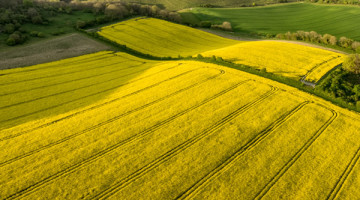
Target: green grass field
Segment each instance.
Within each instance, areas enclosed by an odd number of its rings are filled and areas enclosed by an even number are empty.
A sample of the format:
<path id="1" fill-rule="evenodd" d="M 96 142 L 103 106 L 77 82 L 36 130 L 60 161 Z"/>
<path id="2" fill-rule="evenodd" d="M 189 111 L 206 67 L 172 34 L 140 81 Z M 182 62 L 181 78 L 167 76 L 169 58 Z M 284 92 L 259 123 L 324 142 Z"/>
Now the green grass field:
<path id="1" fill-rule="evenodd" d="M 180 10 L 185 8 L 198 7 L 201 5 L 209 4 L 213 6 L 222 7 L 233 7 L 248 6 L 252 6 L 254 2 L 258 5 L 260 5 L 278 3 L 278 1 L 276 0 L 254 0 L 250 1 L 246 0 L 122 0 L 125 2 L 135 2 L 147 4 L 155 4 L 160 5 L 170 10 Z M 296 0 L 288 0 L 288 2 L 293 2 Z"/>
<path id="2" fill-rule="evenodd" d="M 356 40 L 360 40 L 360 26 L 357 25 L 360 17 L 360 8 L 356 6 L 332 5 L 323 5 L 303 3 L 294 3 L 292 4 L 286 4 L 262 7 L 244 8 L 195 8 L 191 10 L 199 19 L 204 21 L 209 20 L 217 23 L 221 23 L 224 21 L 230 21 L 235 31 L 253 33 L 251 32 L 270 34 L 284 33 L 288 31 L 295 32 L 299 30 L 308 31 L 316 31 L 322 34 L 328 33 L 338 37 L 345 36 Z"/>
<path id="3" fill-rule="evenodd" d="M 108 51 L 25 68 L 2 70 L 0 81 L 0 199 L 297 199 L 322 199 L 336 197 L 351 199 L 358 196 L 360 144 L 360 127 L 359 114 L 338 107 L 318 98 L 282 84 L 264 78 L 214 64 L 191 61 L 149 61 L 125 54 Z"/>

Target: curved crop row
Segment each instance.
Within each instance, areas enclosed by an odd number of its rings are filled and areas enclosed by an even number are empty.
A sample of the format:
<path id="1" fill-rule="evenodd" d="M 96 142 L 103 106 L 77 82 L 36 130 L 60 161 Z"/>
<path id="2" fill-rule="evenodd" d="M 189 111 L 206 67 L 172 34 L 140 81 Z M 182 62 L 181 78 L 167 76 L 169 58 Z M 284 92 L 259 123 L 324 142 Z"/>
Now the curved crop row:
<path id="1" fill-rule="evenodd" d="M 286 113 L 279 118 L 262 131 L 249 141 L 223 162 L 205 176 L 199 180 L 191 187 L 178 196 L 177 199 L 192 199 L 197 193 L 199 191 L 203 188 L 210 182 L 223 172 L 230 168 L 237 159 L 245 153 L 251 149 L 259 143 L 280 126 L 288 119 L 301 109 L 301 108 L 310 103 L 311 102 L 303 102 L 287 113 Z"/>
<path id="2" fill-rule="evenodd" d="M 288 170 L 304 153 L 319 137 L 332 123 L 336 118 L 337 118 L 338 114 L 337 112 L 331 109 L 328 109 L 332 112 L 332 116 L 321 128 L 307 141 L 283 167 L 277 172 L 275 176 L 271 178 L 270 182 L 268 182 L 264 188 L 256 195 L 255 199 L 262 199 L 266 194 L 276 183 Z"/>
<path id="3" fill-rule="evenodd" d="M 107 148 L 96 153 L 80 162 L 73 165 L 52 175 L 19 191 L 6 197 L 5 199 L 14 199 L 19 198 L 25 196 L 29 194 L 35 190 L 56 179 L 66 175 L 73 172 L 82 167 L 89 164 L 102 157 L 112 152 L 118 148 L 130 142 L 136 141 L 153 132 L 157 130 L 167 124 L 195 109 L 202 106 L 211 101 L 233 90 L 239 86 L 247 82 L 248 80 L 238 83 L 218 93 L 213 96 L 206 99 L 199 103 L 176 114 L 165 120 L 158 123 L 153 126 L 148 128 L 141 132 L 140 132 L 129 138 L 107 147 Z"/>
<path id="4" fill-rule="evenodd" d="M 167 99 L 178 94 L 188 90 L 208 81 L 213 79 L 223 74 L 222 70 L 218 75 L 212 76 L 200 82 L 195 83 L 189 86 L 156 100 L 126 112 L 121 114 L 117 116 L 102 122 L 94 126 L 89 127 L 81 131 L 72 134 L 68 136 L 54 142 L 48 144 L 39 148 L 26 153 L 8 160 L 0 163 L 0 167 L 7 165 L 24 158 L 32 155 L 39 152 L 60 144 L 79 136 L 84 134 L 88 132 L 107 125 L 124 117 L 136 112 L 140 111 L 144 109 Z M 195 69 L 185 72 L 169 79 L 167 80 L 171 80 L 175 78 L 181 77 L 181 76 L 192 72 L 201 68 L 195 68 Z M 123 98 L 125 98 L 124 97 L 117 99 L 119 100 Z M 135 94 L 138 93 L 137 91 Z M 160 84 L 155 84 L 158 85 Z M 112 103 L 114 102 L 113 100 Z"/>

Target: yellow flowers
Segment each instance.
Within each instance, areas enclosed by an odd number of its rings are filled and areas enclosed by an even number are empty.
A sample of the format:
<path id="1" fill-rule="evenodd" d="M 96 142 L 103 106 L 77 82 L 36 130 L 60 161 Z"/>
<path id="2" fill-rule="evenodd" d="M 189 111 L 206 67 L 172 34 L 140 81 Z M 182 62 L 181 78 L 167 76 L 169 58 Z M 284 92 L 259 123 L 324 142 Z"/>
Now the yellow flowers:
<path id="1" fill-rule="evenodd" d="M 211 34 L 184 26 L 153 18 L 137 18 L 110 25 L 102 28 L 99 34 L 104 37 L 142 53 L 159 57 L 172 56 L 170 57 L 187 56 L 197 56 L 199 53 L 206 57 L 217 56 L 221 57 L 225 60 L 254 67 L 260 69 L 264 69 L 268 72 L 288 77 L 294 78 L 299 80 L 307 75 L 306 80 L 313 82 L 317 82 L 320 78 L 333 68 L 342 63 L 342 54 L 316 48 L 301 45 L 275 41 L 266 41 L 244 42 L 227 39 Z"/>
<path id="2" fill-rule="evenodd" d="M 311 80 L 317 80 L 328 71 L 338 65 L 339 59 L 338 62 L 329 62 L 325 65 L 317 66 L 325 62 L 341 56 L 341 54 L 332 52 L 326 50 L 294 44 L 274 41 L 257 41 L 255 42 L 246 42 L 220 49 L 208 51 L 202 54 L 205 56 L 210 56 L 214 55 L 222 57 L 226 60 L 231 61 L 235 63 L 247 65 L 260 69 L 264 68 L 269 72 L 288 77 L 299 79 L 301 78 L 314 68 L 318 68 L 316 70 L 317 75 L 313 74 Z"/>
<path id="3" fill-rule="evenodd" d="M 356 176 L 360 169 L 355 165 L 360 145 L 360 123 L 358 114 L 340 108 L 320 99 L 285 85 L 260 77 L 217 65 L 192 61 L 169 61 L 165 62 L 145 60 L 123 53 L 102 52 L 95 54 L 29 67 L 2 71 L 0 82 L 0 199 L 103 199 L 107 198 L 118 199 L 210 199 L 245 199 L 262 198 L 277 199 L 285 197 L 289 199 L 325 199 L 329 194 L 347 197 L 356 194 L 360 182 Z"/>
<path id="4" fill-rule="evenodd" d="M 334 68 L 338 66 L 344 62 L 345 55 L 338 55 L 338 56 L 319 64 L 310 71 L 306 77 L 307 82 L 308 81 L 315 82 L 319 81 L 322 77 Z"/>
<path id="5" fill-rule="evenodd" d="M 160 57 L 164 57 L 169 56 L 173 57 L 184 56 L 190 56 L 210 50 L 219 48 L 238 43 L 239 41 L 230 40 L 215 35 L 191 28 L 162 20 L 151 18 L 134 18 L 126 21 L 111 25 L 102 28 L 99 34 L 104 37 L 142 53 Z"/>

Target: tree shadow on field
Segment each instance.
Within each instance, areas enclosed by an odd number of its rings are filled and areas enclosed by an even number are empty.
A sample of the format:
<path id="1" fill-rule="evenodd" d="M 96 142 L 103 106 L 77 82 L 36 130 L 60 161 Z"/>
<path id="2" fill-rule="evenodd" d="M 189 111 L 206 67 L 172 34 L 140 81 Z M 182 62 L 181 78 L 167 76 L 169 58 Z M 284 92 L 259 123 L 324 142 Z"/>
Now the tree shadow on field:
<path id="1" fill-rule="evenodd" d="M 61 119 L 65 119 L 73 117 L 74 113 L 82 112 L 82 110 L 93 110 L 97 108 L 96 105 L 110 100 L 100 101 L 119 91 L 119 89 L 131 83 L 137 77 L 149 70 L 155 64 L 147 64 L 145 60 L 135 58 L 131 56 L 131 59 L 125 58 L 120 55 L 113 54 L 109 57 L 98 60 L 94 59 L 80 66 L 68 64 L 59 65 L 59 64 L 48 67 L 38 70 L 31 70 L 36 68 L 30 67 L 22 68 L 22 71 L 13 71 L 16 73 L 2 75 L 1 78 L 14 77 L 18 74 L 23 76 L 24 73 L 31 73 L 32 77 L 26 77 L 22 79 L 9 79 L 8 84 L 0 84 L 0 131 L 6 129 L 28 122 L 34 121 L 37 126 L 46 123 L 56 123 Z M 41 71 L 50 68 L 56 69 L 50 74 Z M 17 84 L 21 84 L 21 87 L 17 87 Z M 96 61 L 98 64 L 91 64 Z M 109 59 L 114 59 L 110 63 Z M 12 83 L 17 81 L 19 83 Z"/>

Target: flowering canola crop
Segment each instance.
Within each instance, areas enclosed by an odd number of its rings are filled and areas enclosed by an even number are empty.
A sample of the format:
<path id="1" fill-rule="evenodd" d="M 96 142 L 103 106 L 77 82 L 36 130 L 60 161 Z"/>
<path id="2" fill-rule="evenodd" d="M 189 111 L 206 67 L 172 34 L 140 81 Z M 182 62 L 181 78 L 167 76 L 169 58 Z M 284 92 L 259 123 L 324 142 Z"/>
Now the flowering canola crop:
<path id="1" fill-rule="evenodd" d="M 273 199 L 322 199 L 335 197 L 350 199 L 359 196 L 359 187 L 360 127 L 359 114 L 337 107 L 323 100 L 285 85 L 260 77 L 217 65 L 192 61 L 153 61 L 137 58 L 124 53 L 102 52 L 80 57 L 28 67 L 1 71 L 0 88 L 0 199 L 142 199 L 258 199 L 262 198 Z"/>

